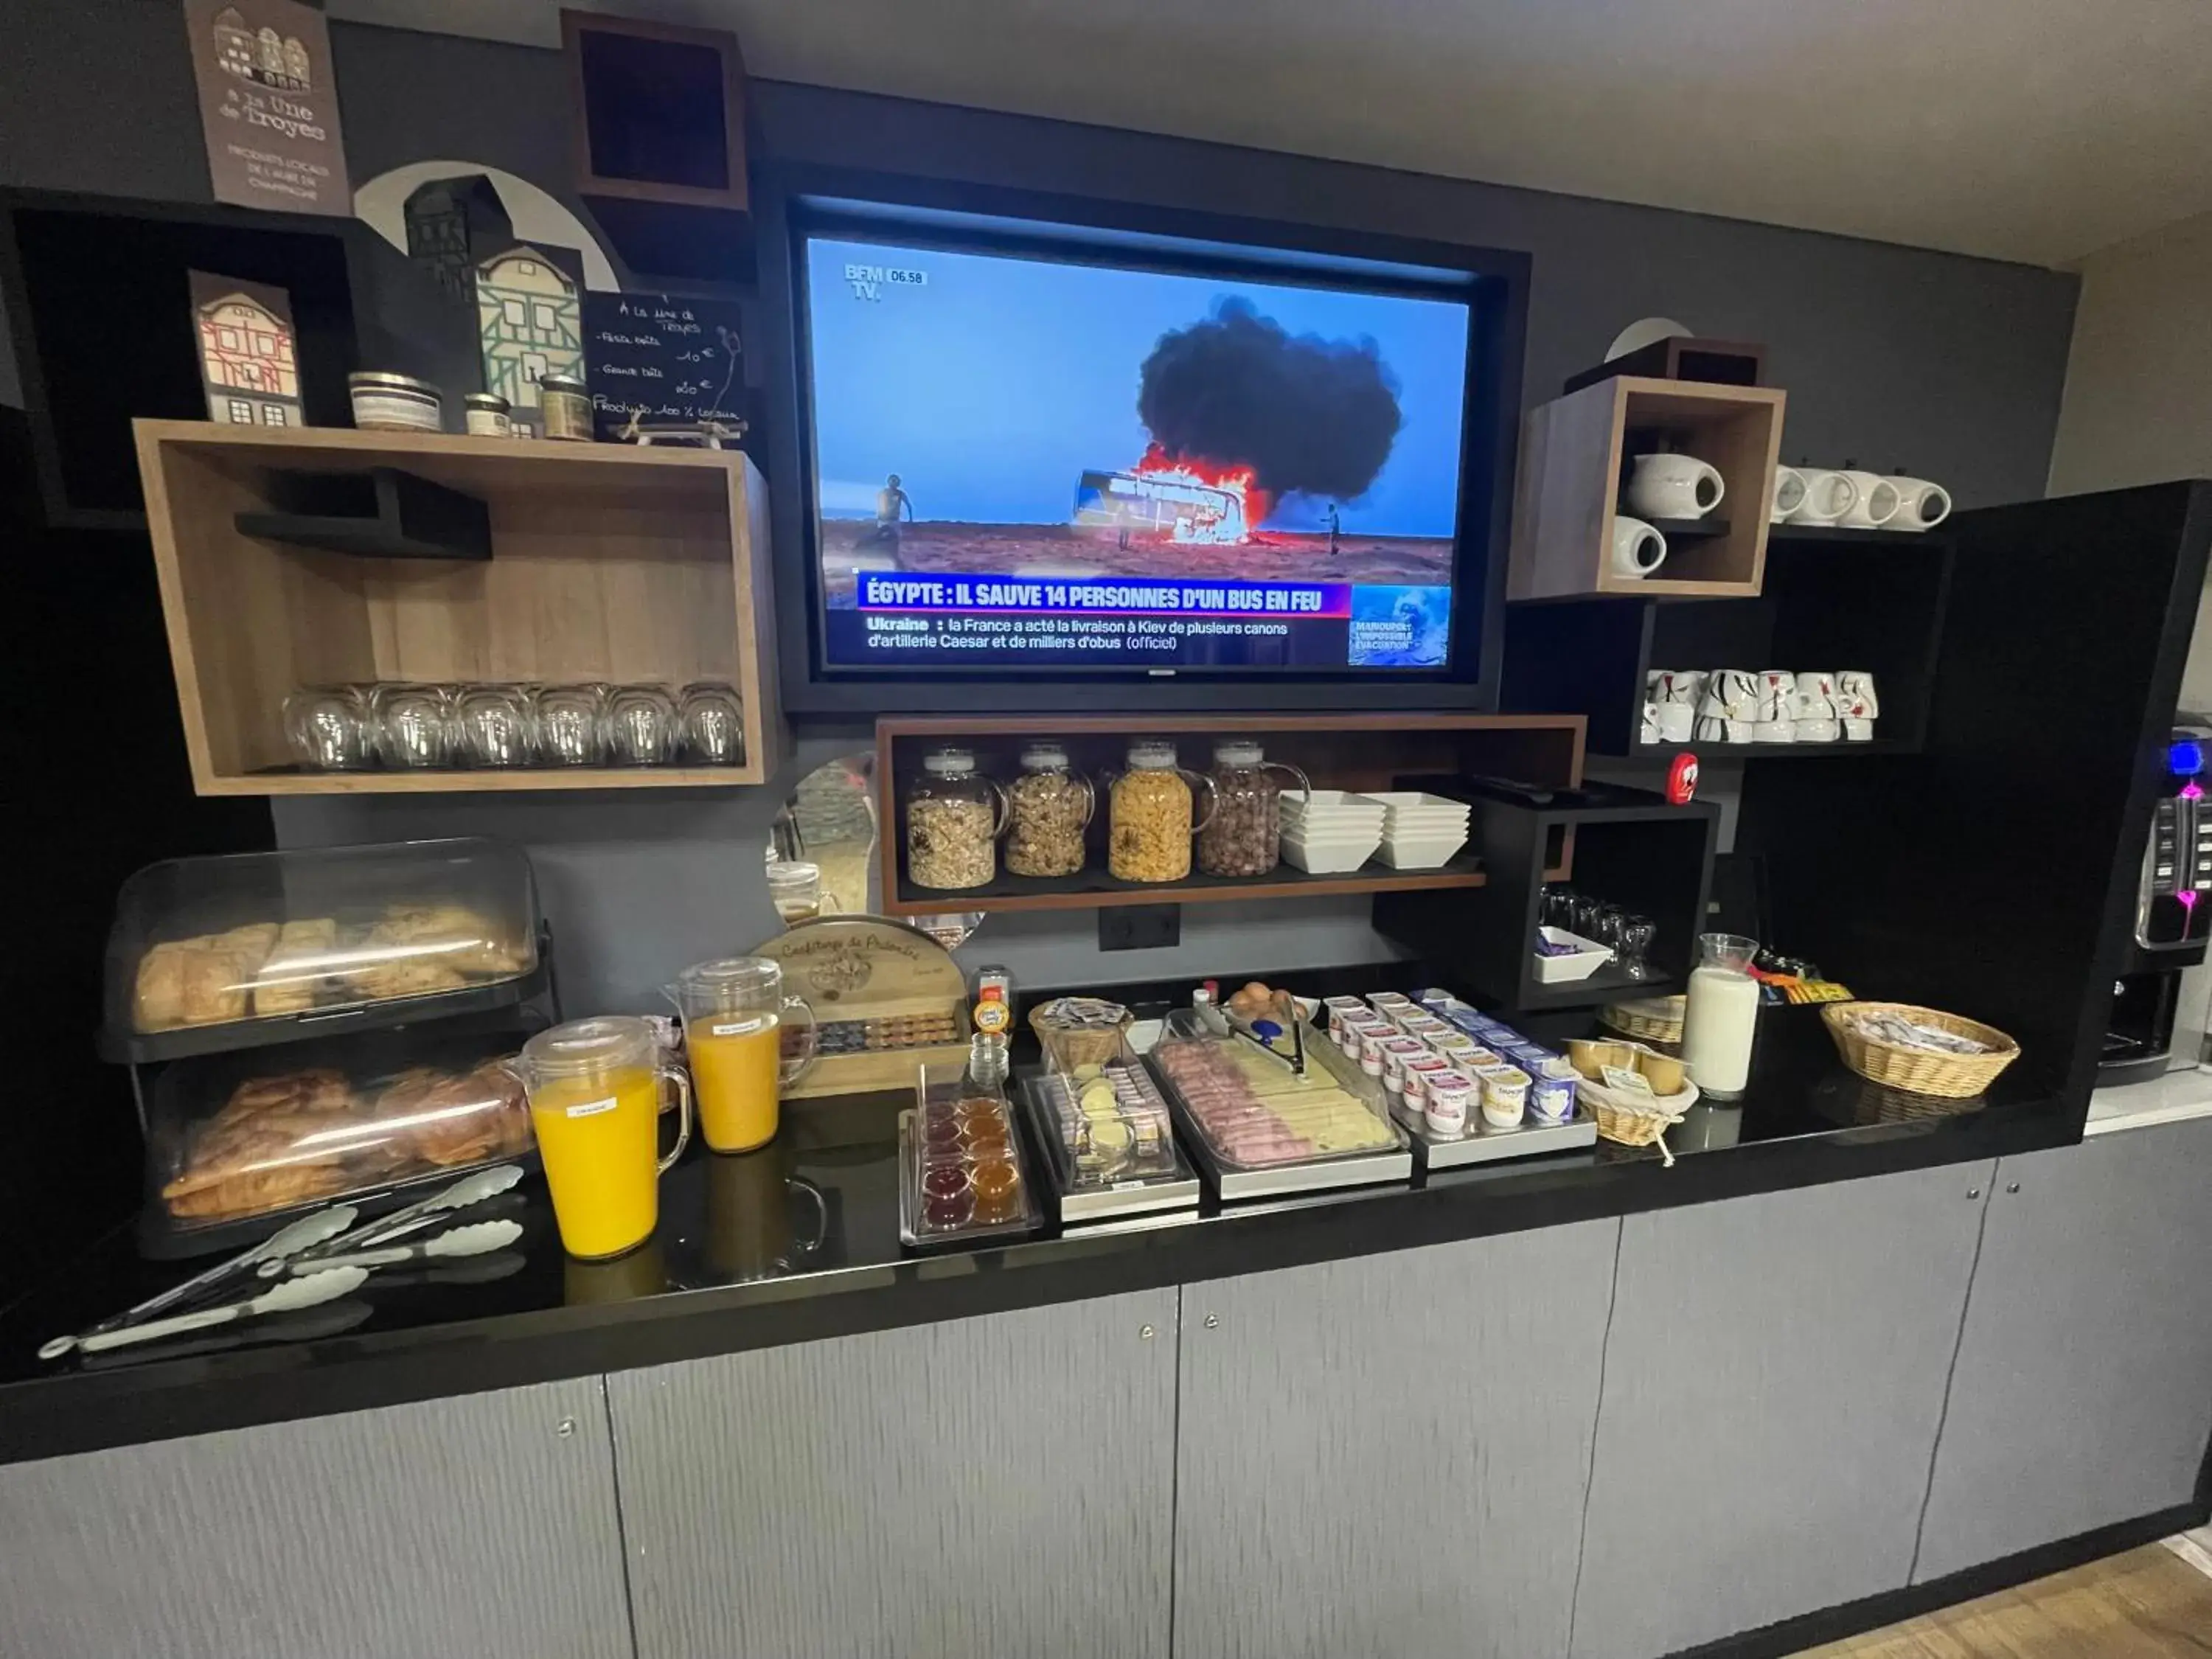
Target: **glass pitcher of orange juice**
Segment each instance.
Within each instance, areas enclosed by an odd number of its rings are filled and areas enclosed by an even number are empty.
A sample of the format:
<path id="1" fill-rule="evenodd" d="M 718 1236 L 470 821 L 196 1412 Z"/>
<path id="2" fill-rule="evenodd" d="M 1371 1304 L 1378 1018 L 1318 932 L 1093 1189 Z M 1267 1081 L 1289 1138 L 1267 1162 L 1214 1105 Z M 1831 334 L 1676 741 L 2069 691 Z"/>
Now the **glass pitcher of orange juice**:
<path id="1" fill-rule="evenodd" d="M 692 1111 L 691 1084 L 682 1068 L 662 1060 L 651 1024 L 640 1017 L 594 1018 L 561 1025 L 532 1036 L 512 1065 L 527 1091 L 534 1130 L 565 1251 L 576 1258 L 605 1259 L 630 1251 L 651 1236 L 657 1224 L 659 1177 L 679 1158 L 690 1139 Z M 665 1159 L 657 1156 L 660 1085 L 665 1079 L 677 1089 L 680 1122 L 676 1146 Z"/>
<path id="2" fill-rule="evenodd" d="M 805 1000 L 784 994 L 782 964 L 768 957 L 729 957 L 692 965 L 663 989 L 681 1014 L 702 1135 L 714 1152 L 745 1152 L 766 1145 L 778 1132 L 780 1093 L 810 1066 L 817 1053 L 817 1023 Z M 784 1054 L 787 1024 L 800 1036 L 794 1055 Z"/>

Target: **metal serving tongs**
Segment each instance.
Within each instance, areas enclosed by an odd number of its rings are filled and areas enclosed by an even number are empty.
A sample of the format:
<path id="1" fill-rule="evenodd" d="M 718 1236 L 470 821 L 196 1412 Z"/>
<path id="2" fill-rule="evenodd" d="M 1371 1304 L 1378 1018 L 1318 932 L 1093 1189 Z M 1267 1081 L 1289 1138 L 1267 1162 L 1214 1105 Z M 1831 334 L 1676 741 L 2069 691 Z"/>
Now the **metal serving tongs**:
<path id="1" fill-rule="evenodd" d="M 87 1339 L 142 1322 L 192 1299 L 250 1268 L 259 1268 L 266 1277 L 283 1272 L 291 1258 L 337 1238 L 355 1224 L 358 1212 L 352 1205 L 337 1204 L 300 1218 L 252 1248 L 208 1269 L 181 1284 L 147 1299 L 76 1334 L 54 1338 L 38 1349 L 39 1358 L 51 1362 L 84 1345 Z"/>
<path id="2" fill-rule="evenodd" d="M 495 1165 L 463 1177 L 428 1198 L 340 1235 L 319 1241 L 313 1260 L 378 1249 L 407 1235 L 444 1221 L 449 1215 L 476 1206 L 514 1187 L 524 1174 L 520 1164 Z M 257 1271 L 262 1278 L 275 1278 L 287 1271 L 288 1262 L 281 1259 L 261 1262 Z"/>

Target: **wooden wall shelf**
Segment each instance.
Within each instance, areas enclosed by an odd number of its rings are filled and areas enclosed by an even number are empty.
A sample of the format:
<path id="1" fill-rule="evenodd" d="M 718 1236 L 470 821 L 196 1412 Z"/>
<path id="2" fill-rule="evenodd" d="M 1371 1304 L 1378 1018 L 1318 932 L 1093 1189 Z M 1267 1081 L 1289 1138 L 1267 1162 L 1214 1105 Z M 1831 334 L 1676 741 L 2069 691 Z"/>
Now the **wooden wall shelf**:
<path id="1" fill-rule="evenodd" d="M 877 725 L 878 811 L 886 849 L 884 913 L 902 917 L 962 910 L 1029 911 L 1096 909 L 1133 905 L 1241 902 L 1480 888 L 1488 878 L 1470 851 L 1437 870 L 1395 871 L 1376 861 L 1346 874 L 1310 875 L 1285 864 L 1263 878 L 1216 878 L 1196 871 L 1180 882 L 1143 884 L 1119 881 L 1107 873 L 1104 850 L 1107 812 L 1103 793 L 1091 829 L 1091 857 L 1083 873 L 1055 879 L 1004 875 L 984 887 L 952 892 L 921 888 L 908 880 L 905 866 L 903 794 L 927 750 L 952 742 L 975 750 L 981 771 L 1004 782 L 1018 775 L 1018 750 L 1030 738 L 1053 738 L 1064 742 L 1075 770 L 1092 777 L 1121 763 L 1128 740 L 1149 735 L 1178 739 L 1183 765 L 1205 771 L 1214 738 L 1246 737 L 1261 741 L 1269 759 L 1290 762 L 1305 769 L 1317 788 L 1382 789 L 1408 775 L 1492 774 L 1564 786 L 1580 782 L 1583 723 L 1577 714 L 1480 715 L 1370 714 L 1334 715 L 1127 715 L 988 718 L 956 716 L 883 720 Z M 1571 867 L 1571 841 L 1562 848 L 1555 877 Z"/>
<path id="2" fill-rule="evenodd" d="M 1707 598 L 1751 597 L 1760 592 L 1785 397 L 1783 391 L 1623 376 L 1600 381 L 1533 410 L 1523 422 L 1507 591 L 1510 600 L 1553 599 L 1605 595 Z M 1717 467 L 1723 479 L 1725 534 L 1670 537 L 1668 559 L 1657 575 L 1638 580 L 1613 575 L 1608 562 L 1619 496 L 1634 455 L 1662 449 L 1692 454 Z"/>
<path id="3" fill-rule="evenodd" d="M 774 774 L 787 745 L 778 695 L 765 485 L 743 454 L 339 428 L 258 429 L 198 422 L 137 422 L 137 445 L 194 787 L 202 794 L 334 794 L 758 785 Z M 744 699 L 745 760 L 739 767 L 312 773 L 295 768 L 283 731 L 283 701 L 298 686 L 352 682 L 684 682 L 725 679 Z M 487 503 L 493 556 L 481 562 L 372 557 L 287 545 L 240 533 L 237 515 L 276 510 L 288 472 L 362 472 L 394 466 Z"/>

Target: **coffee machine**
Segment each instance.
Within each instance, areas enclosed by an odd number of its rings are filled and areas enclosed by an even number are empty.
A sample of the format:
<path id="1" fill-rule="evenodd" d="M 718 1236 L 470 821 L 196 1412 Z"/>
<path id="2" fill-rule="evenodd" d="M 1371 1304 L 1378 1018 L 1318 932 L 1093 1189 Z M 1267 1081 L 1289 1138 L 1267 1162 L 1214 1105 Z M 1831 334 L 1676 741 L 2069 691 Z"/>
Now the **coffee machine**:
<path id="1" fill-rule="evenodd" d="M 2169 1069 L 2184 970 L 2204 963 L 2212 929 L 2212 806 L 2203 783 L 2212 726 L 2177 726 L 2166 747 L 2161 787 L 2140 867 L 2131 943 L 2126 966 L 2116 982 L 2097 1079 L 2100 1086 L 2151 1077 Z M 2183 1062 L 2194 1062 L 2193 1043 Z"/>

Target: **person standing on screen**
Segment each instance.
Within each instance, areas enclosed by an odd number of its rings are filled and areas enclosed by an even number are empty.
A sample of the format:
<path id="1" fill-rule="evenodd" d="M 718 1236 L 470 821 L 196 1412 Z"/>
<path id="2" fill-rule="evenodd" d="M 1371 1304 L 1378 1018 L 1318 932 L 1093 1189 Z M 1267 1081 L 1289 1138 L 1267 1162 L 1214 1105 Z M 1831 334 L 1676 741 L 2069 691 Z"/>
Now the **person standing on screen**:
<path id="1" fill-rule="evenodd" d="M 1340 553 L 1339 543 L 1340 526 L 1340 514 L 1337 504 L 1332 501 L 1328 513 L 1328 519 L 1329 532 L 1329 542 L 1328 553 L 1331 557 L 1338 556 Z"/>
<path id="2" fill-rule="evenodd" d="M 915 516 L 910 499 L 902 488 L 900 474 L 893 473 L 887 476 L 885 486 L 878 491 L 876 509 L 876 522 L 874 530 L 861 538 L 861 545 L 886 545 L 896 552 L 900 540 L 900 523 L 902 515 L 906 521 L 912 522 Z"/>

